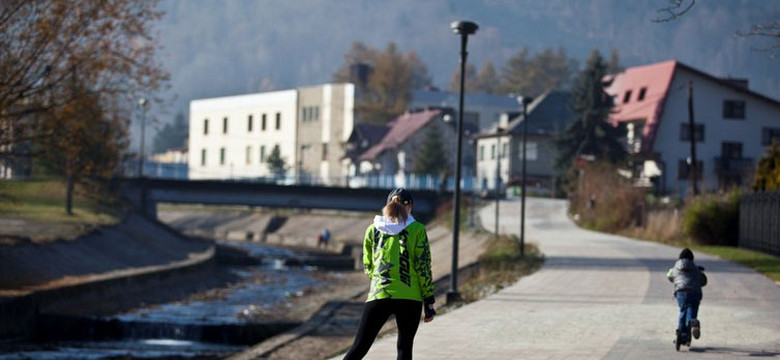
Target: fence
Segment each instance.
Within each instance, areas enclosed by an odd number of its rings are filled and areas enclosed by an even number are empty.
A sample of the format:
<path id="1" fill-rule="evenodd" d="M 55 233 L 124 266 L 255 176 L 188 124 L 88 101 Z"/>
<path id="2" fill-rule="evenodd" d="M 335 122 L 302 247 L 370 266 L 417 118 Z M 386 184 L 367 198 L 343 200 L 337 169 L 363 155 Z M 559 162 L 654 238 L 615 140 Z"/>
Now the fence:
<path id="1" fill-rule="evenodd" d="M 743 195 L 740 204 L 739 245 L 741 247 L 759 251 L 773 255 L 780 256 L 780 192 L 766 192 Z"/>

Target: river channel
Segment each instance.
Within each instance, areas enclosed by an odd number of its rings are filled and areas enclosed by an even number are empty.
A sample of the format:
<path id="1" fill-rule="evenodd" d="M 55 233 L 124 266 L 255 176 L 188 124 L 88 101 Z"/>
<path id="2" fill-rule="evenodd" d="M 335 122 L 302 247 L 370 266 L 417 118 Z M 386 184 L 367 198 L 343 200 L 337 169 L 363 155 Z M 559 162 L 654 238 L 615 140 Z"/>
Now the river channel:
<path id="1" fill-rule="evenodd" d="M 176 301 L 140 307 L 125 312 L 100 316 L 49 320 L 54 323 L 73 322 L 89 329 L 84 336 L 74 339 L 39 342 L 21 342 L 0 344 L 0 360 L 19 359 L 217 359 L 242 350 L 258 340 L 300 324 L 279 316 L 286 307 L 292 306 L 292 299 L 301 296 L 314 287 L 327 285 L 328 280 L 318 275 L 319 271 L 316 267 L 285 265 L 298 262 L 302 253 L 249 242 L 219 241 L 220 246 L 242 249 L 253 261 L 246 265 L 218 264 L 218 271 L 229 274 L 234 281 L 219 287 L 198 292 Z"/>

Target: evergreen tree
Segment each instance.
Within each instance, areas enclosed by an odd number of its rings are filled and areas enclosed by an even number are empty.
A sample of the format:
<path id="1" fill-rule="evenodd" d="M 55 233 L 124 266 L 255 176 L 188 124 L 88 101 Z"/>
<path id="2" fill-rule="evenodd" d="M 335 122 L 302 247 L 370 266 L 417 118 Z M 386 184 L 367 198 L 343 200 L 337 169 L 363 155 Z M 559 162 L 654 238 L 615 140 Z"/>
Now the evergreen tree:
<path id="1" fill-rule="evenodd" d="M 780 190 L 780 147 L 775 139 L 766 149 L 764 154 L 759 161 L 757 167 L 753 185 L 753 189 L 756 191 L 775 191 Z"/>
<path id="2" fill-rule="evenodd" d="M 619 131 L 608 122 L 612 106 L 610 97 L 604 91 L 602 79 L 606 72 L 607 65 L 599 52 L 595 49 L 589 56 L 585 69 L 579 73 L 572 91 L 573 99 L 573 107 L 578 116 L 555 141 L 558 148 L 558 156 L 555 166 L 562 170 L 568 169 L 576 157 L 582 155 L 592 155 L 598 160 L 606 161 L 615 165 L 626 157 L 626 151 L 619 141 Z"/>
<path id="3" fill-rule="evenodd" d="M 275 179 L 280 179 L 284 177 L 287 171 L 288 167 L 285 158 L 282 157 L 279 146 L 278 145 L 273 147 L 273 148 L 266 160 L 269 172 L 272 174 Z"/>
<path id="4" fill-rule="evenodd" d="M 153 141 L 153 152 L 158 153 L 163 152 L 175 148 L 182 148 L 187 146 L 188 132 L 188 124 L 183 113 L 179 112 L 175 118 L 173 124 L 167 123 L 156 135 Z"/>
<path id="5" fill-rule="evenodd" d="M 441 138 L 441 134 L 435 126 L 429 126 L 425 133 L 425 138 L 414 157 L 414 162 L 411 169 L 414 174 L 430 174 L 445 175 L 449 169 L 447 158 L 444 148 L 444 144 Z"/>

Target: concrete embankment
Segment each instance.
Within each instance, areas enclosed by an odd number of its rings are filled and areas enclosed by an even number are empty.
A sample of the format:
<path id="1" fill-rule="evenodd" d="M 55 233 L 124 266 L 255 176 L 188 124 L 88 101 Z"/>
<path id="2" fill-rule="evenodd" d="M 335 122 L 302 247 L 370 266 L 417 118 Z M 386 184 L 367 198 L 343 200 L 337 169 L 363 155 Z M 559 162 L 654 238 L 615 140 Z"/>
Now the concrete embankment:
<path id="1" fill-rule="evenodd" d="M 30 337 L 35 336 L 38 314 L 75 312 L 93 306 L 108 308 L 120 308 L 129 304 L 139 294 L 162 288 L 198 273 L 207 272 L 214 266 L 215 246 L 210 242 L 184 237 L 164 225 L 133 214 L 119 225 L 100 229 L 73 241 L 63 241 L 41 245 L 29 243 L 24 243 L 3 247 L 0 258 L 0 339 Z"/>

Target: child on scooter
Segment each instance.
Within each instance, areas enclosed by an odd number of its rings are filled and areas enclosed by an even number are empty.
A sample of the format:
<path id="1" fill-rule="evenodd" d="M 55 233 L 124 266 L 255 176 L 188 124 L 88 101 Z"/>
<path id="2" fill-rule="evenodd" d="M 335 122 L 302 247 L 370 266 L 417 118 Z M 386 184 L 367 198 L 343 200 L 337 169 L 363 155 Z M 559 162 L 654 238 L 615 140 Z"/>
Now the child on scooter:
<path id="1" fill-rule="evenodd" d="M 694 262 L 694 255 L 690 249 L 686 248 L 681 251 L 673 268 L 669 269 L 667 276 L 669 280 L 674 283 L 674 295 L 677 300 L 680 309 L 677 329 L 678 337 L 682 344 L 689 345 L 691 335 L 697 340 L 700 335 L 700 323 L 697 317 L 699 306 L 702 299 L 702 287 L 707 284 L 707 277 L 703 272 L 704 268 L 696 265 Z"/>

